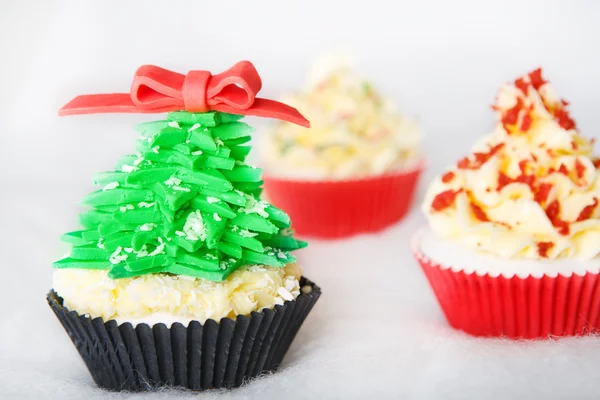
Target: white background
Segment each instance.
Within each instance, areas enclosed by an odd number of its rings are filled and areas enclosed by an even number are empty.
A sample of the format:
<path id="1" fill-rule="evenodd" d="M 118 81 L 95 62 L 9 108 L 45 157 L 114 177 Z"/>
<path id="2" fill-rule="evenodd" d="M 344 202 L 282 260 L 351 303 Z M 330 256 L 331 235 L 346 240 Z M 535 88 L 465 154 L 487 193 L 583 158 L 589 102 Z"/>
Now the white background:
<path id="1" fill-rule="evenodd" d="M 477 137 L 491 130 L 493 119 L 490 109 L 498 85 L 542 64 L 561 95 L 572 102 L 572 111 L 584 135 L 598 137 L 600 94 L 600 1 L 441 1 L 437 2 L 363 1 L 94 1 L 0 1 L 0 235 L 2 298 L 0 309 L 0 398 L 101 398 L 117 396 L 94 388 L 90 377 L 65 333 L 45 303 L 45 294 L 51 286 L 51 263 L 66 251 L 58 241 L 59 234 L 76 228 L 77 201 L 92 188 L 91 174 L 111 167 L 118 157 L 131 151 L 135 135 L 131 125 L 151 117 L 136 115 L 94 115 L 58 119 L 56 110 L 77 94 L 128 90 L 134 70 L 146 62 L 183 72 L 193 68 L 221 71 L 241 59 L 252 59 L 264 79 L 264 96 L 275 98 L 302 85 L 306 68 L 314 56 L 341 47 L 354 50 L 362 71 L 405 112 L 419 117 L 424 127 L 429 166 L 427 178 L 463 154 Z M 416 210 L 407 220 L 382 233 L 336 242 L 315 241 L 299 255 L 308 276 L 322 286 L 325 293 L 303 327 L 278 374 L 225 394 L 213 393 L 206 398 L 413 398 L 418 399 L 599 398 L 600 339 L 590 338 L 517 343 L 501 340 L 479 340 L 451 330 L 446 324 L 429 289 L 408 248 L 408 238 L 424 221 Z M 149 396 L 155 398 L 187 394 L 168 392 Z M 251 122 L 261 129 L 266 123 L 253 118 Z"/>

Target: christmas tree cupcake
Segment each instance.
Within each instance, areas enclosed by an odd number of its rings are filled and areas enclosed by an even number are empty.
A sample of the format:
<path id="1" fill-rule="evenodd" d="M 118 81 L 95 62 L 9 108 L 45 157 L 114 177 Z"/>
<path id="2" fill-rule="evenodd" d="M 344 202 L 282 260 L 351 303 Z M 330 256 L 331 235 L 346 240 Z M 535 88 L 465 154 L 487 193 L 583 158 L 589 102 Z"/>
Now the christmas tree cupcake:
<path id="1" fill-rule="evenodd" d="M 282 122 L 277 124 L 266 139 L 264 150 L 266 193 L 275 204 L 287 210 L 294 221 L 298 233 L 329 238 L 349 236 L 357 233 L 378 231 L 397 221 L 408 212 L 412 202 L 418 177 L 422 168 L 421 137 L 420 129 L 416 121 L 397 112 L 391 101 L 382 97 L 369 82 L 355 72 L 346 58 L 334 55 L 317 60 L 311 71 L 308 88 L 291 96 L 287 101 L 309 117 L 312 125 L 310 130 L 298 129 L 298 125 Z"/>
<path id="2" fill-rule="evenodd" d="M 291 252 L 307 245 L 294 239 L 288 214 L 259 198 L 262 185 L 261 170 L 247 164 L 251 127 L 240 121 L 244 115 L 277 118 L 308 127 L 308 121 L 294 109 L 278 102 L 254 97 L 262 85 L 254 65 L 244 60 L 223 73 L 213 76 L 207 71 L 190 71 L 186 76 L 153 66 L 139 67 L 129 94 L 86 95 L 77 97 L 60 110 L 61 115 L 119 112 L 144 113 L 168 112 L 167 119 L 141 124 L 134 154 L 121 157 L 114 170 L 97 174 L 94 181 L 100 188 L 86 196 L 81 203 L 89 209 L 80 215 L 81 230 L 65 234 L 62 238 L 73 246 L 69 255 L 55 263 L 54 286 L 46 299 L 75 344 L 98 386 L 113 390 L 147 390 L 155 387 L 176 386 L 197 390 L 238 386 L 246 379 L 277 368 L 309 311 L 320 295 L 320 289 L 302 276 Z"/>
<path id="3" fill-rule="evenodd" d="M 431 227 L 420 232 L 414 237 L 413 248 L 450 324 L 470 334 L 484 336 L 507 336 L 513 338 L 546 338 L 550 336 L 580 335 L 597 331 L 600 326 L 600 294 L 599 290 L 600 252 L 600 162 L 593 154 L 593 141 L 582 137 L 567 109 L 568 103 L 560 99 L 538 69 L 501 88 L 494 106 L 498 121 L 495 131 L 475 145 L 473 152 L 436 178 L 429 187 L 423 207 Z"/>

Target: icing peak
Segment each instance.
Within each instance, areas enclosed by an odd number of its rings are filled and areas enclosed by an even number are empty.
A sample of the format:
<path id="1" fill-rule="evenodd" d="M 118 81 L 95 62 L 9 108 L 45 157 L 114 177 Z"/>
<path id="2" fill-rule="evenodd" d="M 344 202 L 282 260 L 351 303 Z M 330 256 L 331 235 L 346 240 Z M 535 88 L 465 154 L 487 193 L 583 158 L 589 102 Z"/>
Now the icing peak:
<path id="1" fill-rule="evenodd" d="M 600 162 L 592 154 L 593 142 L 581 136 L 567 109 L 568 103 L 557 96 L 553 88 L 538 69 L 502 86 L 493 107 L 497 115 L 497 128 L 475 145 L 471 154 L 458 161 L 456 165 L 434 180 L 427 193 L 423 208 L 434 230 L 439 236 L 456 240 L 470 247 L 505 257 L 539 259 L 572 258 L 586 260 L 596 257 L 600 252 L 600 185 Z"/>

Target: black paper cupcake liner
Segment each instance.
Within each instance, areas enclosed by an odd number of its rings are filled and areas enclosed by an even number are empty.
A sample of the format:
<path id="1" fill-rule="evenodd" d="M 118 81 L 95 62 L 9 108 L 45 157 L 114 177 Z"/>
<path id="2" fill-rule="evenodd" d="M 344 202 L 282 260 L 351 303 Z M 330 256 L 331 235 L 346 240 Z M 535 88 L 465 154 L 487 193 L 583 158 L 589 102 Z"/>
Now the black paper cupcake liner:
<path id="1" fill-rule="evenodd" d="M 193 320 L 187 327 L 177 322 L 169 328 L 163 323 L 153 325 L 124 323 L 120 325 L 114 320 L 105 321 L 100 317 L 92 319 L 63 307 L 63 299 L 52 289 L 47 296 L 47 301 L 67 332 L 87 366 L 96 384 L 103 388 L 111 390 L 143 391 L 168 386 L 200 390 L 237 387 L 247 380 L 266 372 L 271 372 L 277 369 L 306 317 L 320 296 L 321 289 L 303 276 L 300 282 L 300 287 L 309 286 L 313 289 L 308 293 L 299 295 L 295 300 L 258 312 L 252 312 L 250 316 L 238 316 L 234 319 L 224 318 L 219 322 L 209 319 L 203 324 Z"/>

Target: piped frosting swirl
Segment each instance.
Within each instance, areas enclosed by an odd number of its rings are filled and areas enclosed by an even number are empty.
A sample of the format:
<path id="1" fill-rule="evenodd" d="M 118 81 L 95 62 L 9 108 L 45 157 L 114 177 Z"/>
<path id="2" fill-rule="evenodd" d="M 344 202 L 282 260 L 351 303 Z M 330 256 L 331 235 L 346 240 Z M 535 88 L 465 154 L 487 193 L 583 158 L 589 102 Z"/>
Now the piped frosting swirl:
<path id="1" fill-rule="evenodd" d="M 494 106 L 497 117 L 496 129 L 477 143 L 470 154 L 433 181 L 428 190 L 423 208 L 435 233 L 442 237 L 452 239 L 472 248 L 509 258 L 546 259 L 570 258 L 588 261 L 600 254 L 600 161 L 592 155 L 593 141 L 581 136 L 567 109 L 568 103 L 557 96 L 555 90 L 542 76 L 539 69 L 501 87 Z"/>

